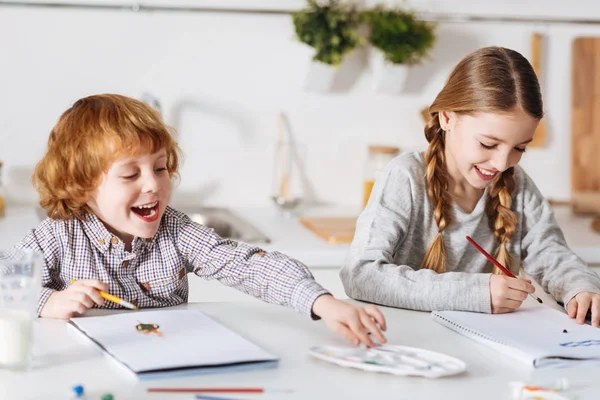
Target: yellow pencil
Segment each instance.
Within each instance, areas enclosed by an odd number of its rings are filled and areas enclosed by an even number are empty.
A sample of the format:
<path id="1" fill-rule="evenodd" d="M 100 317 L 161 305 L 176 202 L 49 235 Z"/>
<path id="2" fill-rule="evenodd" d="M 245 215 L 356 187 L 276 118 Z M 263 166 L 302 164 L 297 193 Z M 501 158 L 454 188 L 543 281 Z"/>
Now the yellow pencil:
<path id="1" fill-rule="evenodd" d="M 127 308 L 132 309 L 138 309 L 138 307 L 133 304 L 122 299 L 116 296 L 110 294 L 103 291 L 99 291 L 100 296 L 107 300 L 108 300 L 121 305 Z M 73 284 L 76 280 L 72 279 L 71 281 Z"/>

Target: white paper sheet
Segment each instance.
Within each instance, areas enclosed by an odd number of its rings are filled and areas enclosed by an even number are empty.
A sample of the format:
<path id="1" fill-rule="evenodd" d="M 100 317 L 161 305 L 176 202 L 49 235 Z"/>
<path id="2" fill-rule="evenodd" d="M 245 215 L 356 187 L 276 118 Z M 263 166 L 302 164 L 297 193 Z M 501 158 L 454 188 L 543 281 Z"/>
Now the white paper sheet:
<path id="1" fill-rule="evenodd" d="M 436 311 L 432 313 L 432 319 L 464 335 L 484 343 L 490 344 L 495 349 L 511 356 L 516 357 L 536 367 L 559 367 L 585 360 L 600 363 L 600 329 L 587 325 L 578 325 L 575 321 L 559 311 L 543 306 L 537 306 L 520 309 L 512 313 L 496 315 L 455 311 Z"/>
<path id="2" fill-rule="evenodd" d="M 227 366 L 231 364 L 268 361 L 278 361 L 275 356 L 199 311 L 191 310 L 162 310 L 154 311 L 131 312 L 107 316 L 72 318 L 71 322 L 112 356 L 136 373 L 191 367 Z M 139 331 L 136 327 L 141 323 L 159 325 L 158 330 Z"/>

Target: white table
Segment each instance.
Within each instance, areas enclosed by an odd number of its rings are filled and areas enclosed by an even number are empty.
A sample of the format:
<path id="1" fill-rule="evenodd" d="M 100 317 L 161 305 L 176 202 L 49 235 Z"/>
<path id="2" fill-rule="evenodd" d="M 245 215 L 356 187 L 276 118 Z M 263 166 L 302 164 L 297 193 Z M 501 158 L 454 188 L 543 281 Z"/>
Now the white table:
<path id="1" fill-rule="evenodd" d="M 166 380 L 140 381 L 125 373 L 88 341 L 68 327 L 64 321 L 50 320 L 36 320 L 36 369 L 27 373 L 0 371 L 0 399 L 72 399 L 72 386 L 79 383 L 85 387 L 88 399 L 99 400 L 103 393 L 111 392 L 116 400 L 131 399 L 193 399 L 193 394 L 163 394 L 145 393 L 147 387 L 258 386 L 267 388 L 292 389 L 293 393 L 276 393 L 230 397 L 261 400 L 336 399 L 495 399 L 510 399 L 508 382 L 531 379 L 537 381 L 553 381 L 558 377 L 565 377 L 578 388 L 576 392 L 579 400 L 600 398 L 599 368 L 583 368 L 543 371 L 536 371 L 431 321 L 429 313 L 387 308 L 383 308 L 389 323 L 388 338 L 390 343 L 421 347 L 459 357 L 467 363 L 467 372 L 459 376 L 437 379 L 393 376 L 343 368 L 311 358 L 305 349 L 316 344 L 340 344 L 345 343 L 326 328 L 322 322 L 313 322 L 289 309 L 262 303 L 194 303 L 175 308 L 199 309 L 281 357 L 280 365 L 276 369 L 188 377 Z M 101 314 L 100 309 L 91 314 Z"/>

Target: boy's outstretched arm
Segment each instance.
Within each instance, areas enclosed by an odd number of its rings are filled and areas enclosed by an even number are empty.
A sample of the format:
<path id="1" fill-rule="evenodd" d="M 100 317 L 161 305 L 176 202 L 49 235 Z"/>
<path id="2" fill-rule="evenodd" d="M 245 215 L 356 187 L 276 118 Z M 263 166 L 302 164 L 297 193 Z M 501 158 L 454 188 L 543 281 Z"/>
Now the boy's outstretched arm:
<path id="1" fill-rule="evenodd" d="M 294 308 L 299 313 L 316 318 L 322 318 L 329 328 L 354 342 L 358 339 L 366 344 L 374 344 L 365 332 L 370 331 L 379 341 L 385 340 L 375 322 L 385 328 L 385 320 L 379 311 L 373 305 L 362 308 L 336 300 L 329 292 L 316 282 L 308 268 L 302 263 L 276 251 L 267 252 L 253 245 L 221 238 L 213 230 L 192 221 L 184 214 L 175 211 L 178 223 L 173 232 L 177 238 L 177 244 L 180 254 L 185 258 L 188 265 L 188 271 L 207 279 L 216 279 L 225 284 L 266 302 Z"/>

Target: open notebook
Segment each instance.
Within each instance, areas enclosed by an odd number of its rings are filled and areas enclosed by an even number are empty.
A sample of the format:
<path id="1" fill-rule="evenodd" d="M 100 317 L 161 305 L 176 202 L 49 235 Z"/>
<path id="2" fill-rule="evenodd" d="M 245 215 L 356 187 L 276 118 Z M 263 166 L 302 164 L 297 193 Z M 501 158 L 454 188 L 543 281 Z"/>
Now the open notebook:
<path id="1" fill-rule="evenodd" d="M 512 313 L 495 315 L 456 311 L 434 311 L 431 315 L 435 321 L 461 334 L 493 348 L 503 353 L 514 357 L 527 364 L 536 368 L 564 367 L 584 363 L 600 364 L 600 329 L 587 325 L 579 325 L 563 313 L 544 306 L 538 306 L 529 308 L 522 308 Z"/>
<path id="2" fill-rule="evenodd" d="M 91 339 L 109 355 L 141 379 L 221 372 L 239 370 L 276 367 L 278 358 L 226 327 L 218 323 L 200 311 L 190 310 L 162 310 L 154 311 L 131 312 L 106 316 L 71 318 L 71 325 Z"/>

